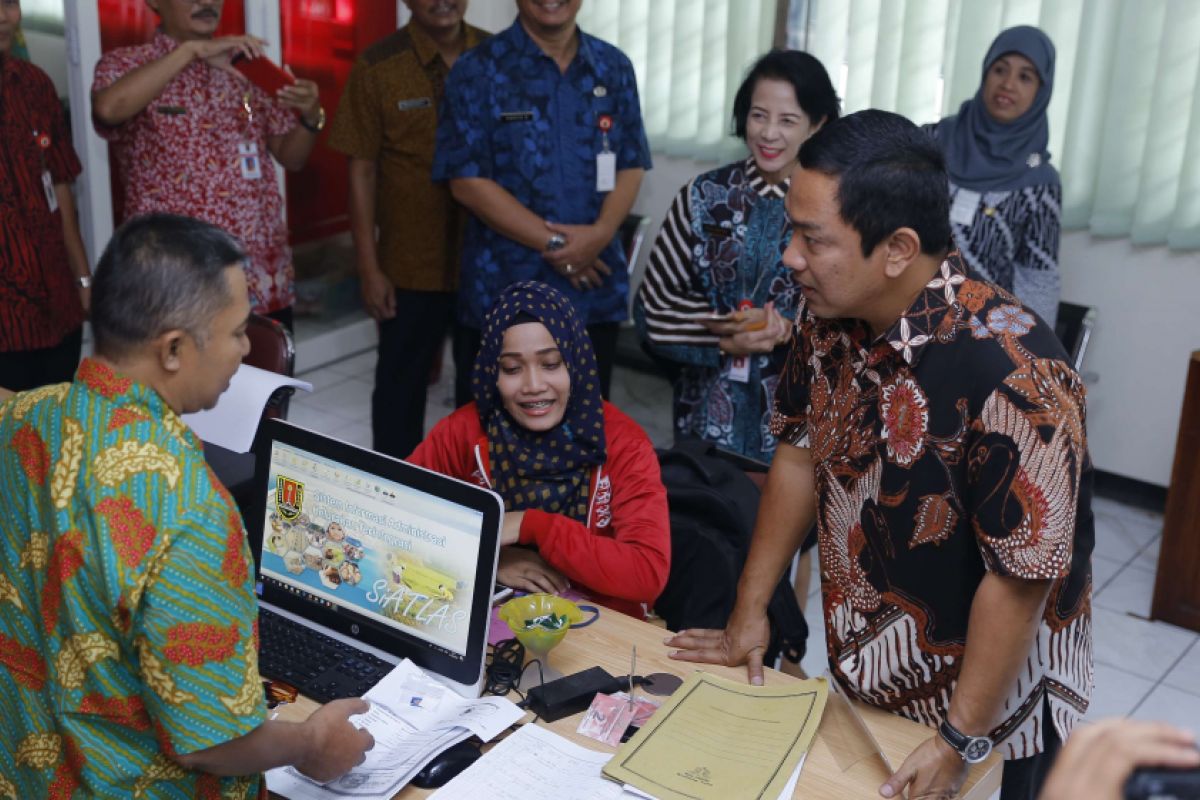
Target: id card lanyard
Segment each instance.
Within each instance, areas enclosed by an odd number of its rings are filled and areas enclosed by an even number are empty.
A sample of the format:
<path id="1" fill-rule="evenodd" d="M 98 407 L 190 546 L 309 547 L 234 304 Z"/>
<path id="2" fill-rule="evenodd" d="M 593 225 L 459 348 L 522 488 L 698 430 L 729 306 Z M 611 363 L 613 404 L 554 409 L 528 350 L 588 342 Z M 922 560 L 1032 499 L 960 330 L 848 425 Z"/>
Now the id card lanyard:
<path id="1" fill-rule="evenodd" d="M 615 188 L 616 162 L 616 156 L 610 147 L 608 134 L 614 124 L 611 115 L 603 114 L 598 117 L 597 124 L 602 134 L 602 148 L 596 157 L 596 192 L 612 192 Z M 597 87 L 598 90 L 603 87 Z"/>
<path id="2" fill-rule="evenodd" d="M 248 180 L 257 180 L 262 178 L 262 165 L 257 143 L 253 135 L 253 127 L 254 115 L 251 103 L 251 95 L 249 91 L 245 91 L 242 96 L 242 109 L 246 116 L 246 120 L 241 139 L 237 145 L 238 155 L 238 161 L 242 177 Z"/>
<path id="3" fill-rule="evenodd" d="M 59 206 L 52 176 L 46 164 L 46 154 L 52 143 L 50 134 L 34 129 L 32 133 L 41 157 L 41 181 L 44 194 L 50 213 L 54 213 L 58 210 Z"/>

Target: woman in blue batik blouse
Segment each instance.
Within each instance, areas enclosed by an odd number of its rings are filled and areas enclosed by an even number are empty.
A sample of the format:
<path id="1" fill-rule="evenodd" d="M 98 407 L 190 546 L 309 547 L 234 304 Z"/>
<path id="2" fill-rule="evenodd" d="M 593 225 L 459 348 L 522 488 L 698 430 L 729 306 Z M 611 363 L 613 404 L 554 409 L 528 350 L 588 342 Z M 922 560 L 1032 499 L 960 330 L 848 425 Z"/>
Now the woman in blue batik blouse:
<path id="1" fill-rule="evenodd" d="M 770 461 L 776 445 L 769 426 L 778 369 L 801 293 L 781 259 L 791 233 L 784 207 L 789 178 L 802 143 L 825 123 L 839 116 L 839 102 L 827 72 L 816 58 L 804 52 L 774 50 L 757 60 L 736 94 L 733 111 L 734 129 L 750 150 L 749 157 L 700 175 L 683 187 L 669 209 L 653 249 L 634 311 L 645 346 L 669 370 L 674 390 L 673 418 L 676 435 L 703 439 L 756 460 Z"/>

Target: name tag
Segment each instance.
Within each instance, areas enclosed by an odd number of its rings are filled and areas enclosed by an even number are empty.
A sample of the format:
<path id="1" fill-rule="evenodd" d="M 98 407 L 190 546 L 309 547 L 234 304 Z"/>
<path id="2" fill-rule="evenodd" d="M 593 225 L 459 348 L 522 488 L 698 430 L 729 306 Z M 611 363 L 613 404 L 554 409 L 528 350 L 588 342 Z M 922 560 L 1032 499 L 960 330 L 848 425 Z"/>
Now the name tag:
<path id="1" fill-rule="evenodd" d="M 525 122 L 534 120 L 534 111 L 515 111 L 513 112 L 502 112 L 499 118 L 502 123 Z"/>
<path id="2" fill-rule="evenodd" d="M 728 358 L 726 376 L 728 380 L 743 383 L 748 383 L 750 376 L 750 361 L 749 356 L 734 356 Z"/>
<path id="3" fill-rule="evenodd" d="M 259 180 L 262 176 L 262 166 L 258 151 L 257 143 L 249 141 L 243 141 L 238 144 L 238 157 L 240 170 L 243 178 L 249 180 Z"/>
<path id="4" fill-rule="evenodd" d="M 180 106 L 161 105 L 156 107 L 156 112 L 163 115 L 170 115 L 175 116 L 187 114 L 187 109 Z"/>
<path id="5" fill-rule="evenodd" d="M 714 224 L 709 223 L 702 226 L 702 229 L 705 234 L 712 237 L 723 238 L 730 238 L 733 234 L 733 230 Z"/>
<path id="6" fill-rule="evenodd" d="M 616 165 L 616 157 L 615 153 L 606 151 L 598 154 L 596 158 L 597 176 L 596 190 L 599 192 L 611 192 L 615 187 Z"/>
<path id="7" fill-rule="evenodd" d="M 57 211 L 59 207 L 52 177 L 49 171 L 45 170 L 41 174 L 43 188 L 50 212 L 53 213 Z"/>
<path id="8" fill-rule="evenodd" d="M 963 188 L 960 188 L 955 195 L 950 211 L 950 222 L 961 225 L 970 225 L 973 221 L 974 217 L 982 196 L 979 192 Z"/>
<path id="9" fill-rule="evenodd" d="M 429 108 L 432 104 L 431 98 L 426 97 L 402 100 L 397 103 L 399 111 L 405 111 Z"/>

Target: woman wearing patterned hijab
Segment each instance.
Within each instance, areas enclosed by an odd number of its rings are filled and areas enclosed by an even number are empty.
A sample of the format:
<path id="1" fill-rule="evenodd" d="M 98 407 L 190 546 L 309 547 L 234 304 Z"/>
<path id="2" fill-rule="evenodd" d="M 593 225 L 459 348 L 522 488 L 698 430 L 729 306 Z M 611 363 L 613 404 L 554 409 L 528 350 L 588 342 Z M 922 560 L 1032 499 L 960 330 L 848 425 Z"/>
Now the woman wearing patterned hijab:
<path id="1" fill-rule="evenodd" d="M 983 62 L 982 84 L 973 98 L 963 102 L 957 114 L 928 127 L 943 148 L 950 177 L 952 231 L 955 244 L 970 267 L 1012 293 L 1053 327 L 1060 294 L 1058 259 L 1060 228 L 1061 183 L 1047 149 L 1049 134 L 1047 111 L 1053 88 L 1055 49 L 1050 39 L 1036 27 L 1020 26 L 1002 31 L 993 42 Z"/>
<path id="2" fill-rule="evenodd" d="M 498 575 L 500 583 L 531 591 L 563 591 L 568 585 L 615 609 L 640 617 L 661 591 L 669 571 L 669 528 L 666 497 L 652 443 L 632 419 L 601 399 L 595 359 L 590 341 L 566 296 L 544 284 L 526 281 L 506 288 L 488 314 L 473 377 L 474 400 L 438 424 L 410 458 L 410 462 L 495 490 L 504 500 L 506 510 Z"/>

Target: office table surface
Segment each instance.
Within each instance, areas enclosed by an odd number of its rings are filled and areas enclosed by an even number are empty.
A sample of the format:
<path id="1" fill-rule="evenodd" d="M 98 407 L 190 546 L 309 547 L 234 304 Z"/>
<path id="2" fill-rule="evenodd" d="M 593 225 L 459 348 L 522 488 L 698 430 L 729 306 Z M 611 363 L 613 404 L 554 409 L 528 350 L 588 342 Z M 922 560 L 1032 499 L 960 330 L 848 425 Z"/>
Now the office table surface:
<path id="1" fill-rule="evenodd" d="M 661 628 L 604 608 L 598 620 L 590 626 L 571 630 L 561 644 L 549 654 L 549 662 L 565 675 L 597 664 L 613 675 L 628 674 L 631 645 L 637 645 L 637 673 L 668 672 L 684 676 L 696 668 L 742 682 L 747 679 L 745 669 L 710 665 L 696 665 L 667 659 L 668 648 L 662 644 L 666 632 Z M 803 766 L 795 798 L 816 799 L 878 798 L 878 788 L 889 775 L 880 758 L 865 758 L 843 772 L 832 752 L 825 717 Z M 894 767 L 898 767 L 916 746 L 933 734 L 933 730 L 897 716 L 857 703 L 857 710 Z M 1000 786 L 1002 760 L 994 753 L 988 760 L 972 768 L 960 796 L 966 800 L 987 800 Z M 592 750 L 612 753 L 615 749 L 575 733 L 583 712 L 551 723 L 538 723 L 565 737 Z M 301 721 L 318 706 L 315 702 L 302 696 L 298 702 L 280 708 L 279 720 Z M 434 792 L 409 786 L 394 796 L 402 799 L 427 797 Z M 767 685 L 797 680 L 774 670 L 766 670 Z"/>

